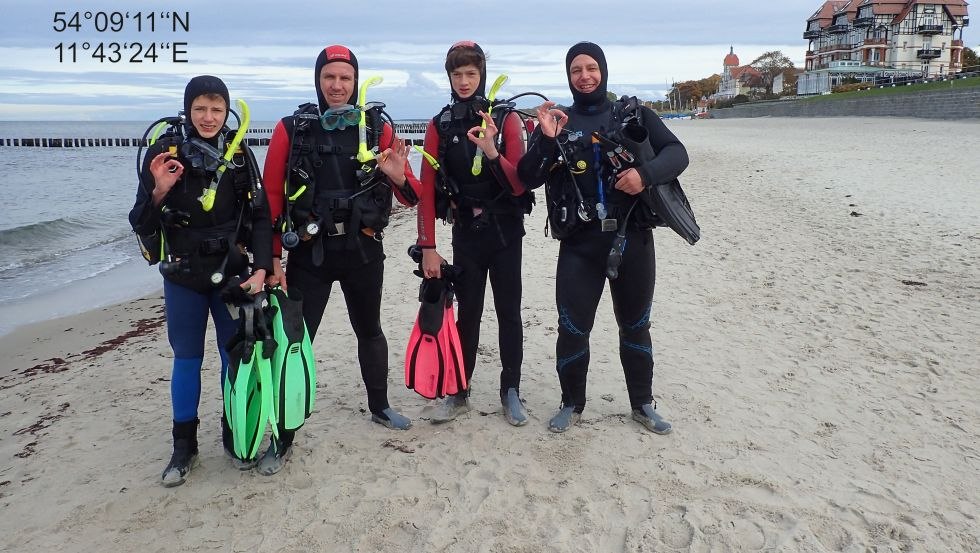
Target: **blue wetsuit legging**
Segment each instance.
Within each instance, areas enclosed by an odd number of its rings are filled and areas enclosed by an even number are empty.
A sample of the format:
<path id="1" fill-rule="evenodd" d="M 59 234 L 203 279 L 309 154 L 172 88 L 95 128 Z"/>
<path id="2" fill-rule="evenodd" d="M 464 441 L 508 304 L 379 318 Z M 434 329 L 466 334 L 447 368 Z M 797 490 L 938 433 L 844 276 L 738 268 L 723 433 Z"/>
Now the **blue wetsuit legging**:
<path id="1" fill-rule="evenodd" d="M 203 360 L 208 316 L 209 312 L 215 324 L 218 349 L 221 360 L 221 382 L 223 382 L 228 360 L 225 344 L 236 332 L 236 324 L 220 296 L 220 290 L 214 290 L 207 294 L 201 294 L 189 288 L 164 280 L 164 292 L 166 319 L 169 341 L 174 354 L 171 388 L 173 419 L 177 423 L 192 421 L 198 417 L 198 408 L 201 392 L 201 371 Z"/>

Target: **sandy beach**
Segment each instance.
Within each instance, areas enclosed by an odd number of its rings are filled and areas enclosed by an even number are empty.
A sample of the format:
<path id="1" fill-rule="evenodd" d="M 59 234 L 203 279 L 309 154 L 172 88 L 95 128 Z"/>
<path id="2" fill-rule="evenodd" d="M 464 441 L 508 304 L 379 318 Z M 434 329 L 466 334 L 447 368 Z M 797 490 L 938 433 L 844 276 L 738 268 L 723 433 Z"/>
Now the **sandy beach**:
<path id="1" fill-rule="evenodd" d="M 560 402 L 555 363 L 554 269 L 559 243 L 544 235 L 543 191 L 528 223 L 524 249 L 525 364 L 521 389 L 531 415 L 530 425 L 513 429 L 499 413 L 496 319 L 488 307 L 473 387 L 474 411 L 444 426 L 426 420 L 433 405 L 403 386 L 404 347 L 418 306 L 418 280 L 405 250 L 415 239 L 414 211 L 400 212 L 386 234 L 387 266 L 382 324 L 389 340 L 390 402 L 415 421 L 409 432 L 393 432 L 370 422 L 349 321 L 337 287 L 314 345 L 320 378 L 316 411 L 297 436 L 294 455 L 282 473 L 272 477 L 234 470 L 220 448 L 218 354 L 209 346 L 203 380 L 200 464 L 180 488 L 162 488 L 159 477 L 170 455 L 170 359 L 160 295 L 21 328 L 0 340 L 0 551 L 535 552 L 963 552 L 980 550 L 980 372 L 980 272 L 980 155 L 980 123 L 903 119 L 825 119 L 768 118 L 670 122 L 692 157 L 682 181 L 700 221 L 703 239 L 693 248 L 667 229 L 656 230 L 658 271 L 654 306 L 655 396 L 675 431 L 669 436 L 652 435 L 630 419 L 609 294 L 601 302 L 593 336 L 588 402 L 582 423 L 562 435 L 548 433 L 547 422 Z M 449 227 L 439 227 L 441 251 L 448 256 Z"/>

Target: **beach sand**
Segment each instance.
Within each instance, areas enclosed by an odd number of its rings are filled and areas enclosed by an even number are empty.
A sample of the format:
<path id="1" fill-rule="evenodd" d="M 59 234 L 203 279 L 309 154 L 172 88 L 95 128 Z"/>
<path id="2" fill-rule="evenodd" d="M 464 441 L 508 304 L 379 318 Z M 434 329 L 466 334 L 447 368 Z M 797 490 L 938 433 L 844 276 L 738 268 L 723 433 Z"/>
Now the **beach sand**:
<path id="1" fill-rule="evenodd" d="M 203 376 L 201 462 L 182 487 L 163 489 L 158 480 L 171 452 L 169 392 L 170 358 L 159 295 L 17 330 L 0 339 L 0 551 L 444 551 L 449 552 L 764 551 L 927 552 L 980 550 L 980 419 L 978 374 L 980 313 L 979 124 L 903 119 L 786 119 L 672 121 L 692 158 L 683 180 L 704 234 L 694 248 L 666 229 L 657 230 L 658 272 L 653 321 L 658 409 L 676 428 L 669 437 L 650 434 L 630 419 L 609 296 L 603 298 L 593 333 L 589 399 L 581 424 L 560 435 L 547 432 L 547 422 L 560 402 L 553 354 L 557 320 L 553 291 L 557 242 L 544 236 L 543 191 L 527 226 L 524 255 L 525 364 L 522 391 L 531 415 L 530 425 L 513 429 L 502 418 L 497 395 L 497 331 L 492 308 L 486 315 L 473 394 L 474 411 L 445 426 L 426 421 L 432 405 L 403 386 L 404 347 L 416 312 L 418 280 L 404 249 L 415 239 L 414 213 L 403 212 L 388 231 L 383 323 L 389 342 L 391 403 L 416 422 L 408 432 L 393 432 L 370 422 L 347 314 L 337 288 L 315 343 L 320 381 L 316 411 L 298 436 L 294 455 L 282 473 L 272 477 L 232 469 L 220 446 L 217 354 L 210 347 Z M 448 256 L 448 227 L 439 226 L 440 242 Z"/>

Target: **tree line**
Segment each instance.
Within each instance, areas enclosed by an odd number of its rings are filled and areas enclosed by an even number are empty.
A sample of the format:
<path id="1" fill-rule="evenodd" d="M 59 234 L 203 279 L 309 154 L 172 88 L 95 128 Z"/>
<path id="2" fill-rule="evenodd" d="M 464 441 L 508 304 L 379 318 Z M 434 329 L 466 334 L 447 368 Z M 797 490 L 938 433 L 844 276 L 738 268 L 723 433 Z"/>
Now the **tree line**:
<path id="1" fill-rule="evenodd" d="M 794 63 L 784 54 L 779 50 L 762 53 L 748 65 L 757 71 L 759 76 L 757 85 L 750 94 L 752 99 L 774 98 L 784 94 L 795 94 L 797 72 Z M 718 73 L 698 80 L 691 80 L 674 83 L 665 100 L 660 102 L 663 108 L 669 109 L 696 107 L 698 102 L 703 98 L 708 98 L 719 91 L 722 78 Z M 776 79 L 781 73 L 784 77 L 782 89 L 773 91 L 773 86 Z"/>

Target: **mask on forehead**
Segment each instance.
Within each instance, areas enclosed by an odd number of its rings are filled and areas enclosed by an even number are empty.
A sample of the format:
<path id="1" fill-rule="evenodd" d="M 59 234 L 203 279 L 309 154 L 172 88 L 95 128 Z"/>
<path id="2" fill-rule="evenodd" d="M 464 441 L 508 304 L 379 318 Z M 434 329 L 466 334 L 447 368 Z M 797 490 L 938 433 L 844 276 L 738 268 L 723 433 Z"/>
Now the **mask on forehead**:
<path id="1" fill-rule="evenodd" d="M 594 43 L 582 41 L 572 46 L 566 55 L 565 66 L 569 86 L 575 104 L 587 107 L 602 104 L 607 98 L 608 69 L 604 53 L 600 47 Z M 580 54 L 584 54 L 596 60 L 601 74 L 601 81 L 598 87 L 591 92 L 587 93 L 580 92 L 572 86 L 570 69 L 573 59 Z"/>

